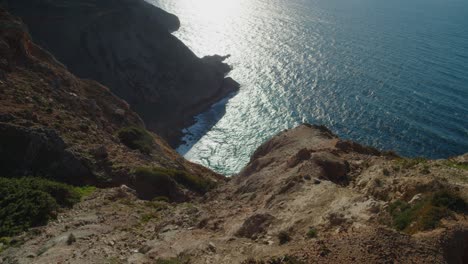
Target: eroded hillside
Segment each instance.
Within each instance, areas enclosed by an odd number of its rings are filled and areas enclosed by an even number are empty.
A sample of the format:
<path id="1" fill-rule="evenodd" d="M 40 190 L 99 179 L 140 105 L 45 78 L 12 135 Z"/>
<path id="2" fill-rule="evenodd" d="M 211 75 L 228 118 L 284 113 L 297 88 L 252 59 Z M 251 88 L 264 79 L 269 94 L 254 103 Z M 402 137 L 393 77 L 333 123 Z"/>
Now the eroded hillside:
<path id="1" fill-rule="evenodd" d="M 273 137 L 257 150 L 246 168 L 227 183 L 208 193 L 202 198 L 186 203 L 178 204 L 161 201 L 143 201 L 136 199 L 131 190 L 124 187 L 99 191 L 70 211 L 60 215 L 58 220 L 46 227 L 36 229 L 23 237 L 21 247 L 8 249 L 3 255 L 4 260 L 21 263 L 53 263 L 57 262 L 74 263 L 467 263 L 468 223 L 466 219 L 466 204 L 468 184 L 467 156 L 446 160 L 405 159 L 351 142 L 341 140 L 324 127 L 303 125 Z M 70 244 L 66 243 L 71 233 L 77 240 Z"/>
<path id="2" fill-rule="evenodd" d="M 0 8 L 0 139 L 0 165 L 3 177 L 34 176 L 41 176 L 77 185 L 117 186 L 121 184 L 138 187 L 144 192 L 152 192 L 155 197 L 161 190 L 161 186 L 133 173 L 136 168 L 151 168 L 156 167 L 175 170 L 212 182 L 223 181 L 222 177 L 202 167 L 186 161 L 173 150 L 158 136 L 147 131 L 143 122 L 137 114 L 131 110 L 126 102 L 116 97 L 109 89 L 94 81 L 77 78 L 71 73 L 49 53 L 33 43 L 23 23 Z M 185 199 L 191 195 L 182 186 L 173 182 L 174 199 Z"/>

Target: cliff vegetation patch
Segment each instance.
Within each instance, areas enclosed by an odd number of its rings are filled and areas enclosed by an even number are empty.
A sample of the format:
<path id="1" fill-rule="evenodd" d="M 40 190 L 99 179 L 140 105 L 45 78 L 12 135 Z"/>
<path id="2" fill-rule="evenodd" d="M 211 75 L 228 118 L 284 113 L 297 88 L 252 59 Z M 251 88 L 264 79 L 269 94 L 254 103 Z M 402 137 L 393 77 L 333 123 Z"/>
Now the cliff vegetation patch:
<path id="1" fill-rule="evenodd" d="M 398 230 L 411 234 L 436 228 L 440 225 L 440 222 L 443 218 L 451 216 L 455 212 L 466 213 L 467 207 L 466 202 L 455 193 L 447 190 L 442 190 L 429 195 L 428 195 L 423 199 L 413 204 L 400 200 L 393 202 L 389 207 L 389 212 L 392 218 L 392 225 Z"/>
<path id="2" fill-rule="evenodd" d="M 143 195 L 145 199 L 155 199 L 153 198 L 164 199 L 160 197 L 166 197 L 170 199 L 177 193 L 177 183 L 195 192 L 203 194 L 217 185 L 213 181 L 196 176 L 180 170 L 151 167 L 140 167 L 135 170 L 135 186 L 138 193 Z M 150 186 L 157 186 L 158 191 L 152 190 Z M 153 191 L 147 195 L 146 195 L 147 191 Z M 149 197 L 150 194 L 153 197 Z"/>
<path id="3" fill-rule="evenodd" d="M 117 131 L 117 135 L 121 142 L 125 145 L 131 149 L 138 150 L 145 154 L 150 154 L 154 146 L 154 140 L 152 136 L 149 132 L 142 128 L 134 126 L 122 128 Z"/>
<path id="4" fill-rule="evenodd" d="M 94 190 L 94 187 L 75 187 L 65 184 L 41 178 L 31 177 L 24 177 L 20 178 L 0 178 L 0 237 L 14 236 L 30 228 L 45 225 L 51 219 L 55 218 L 58 210 L 61 208 L 68 208 L 81 200 L 81 197 L 88 195 Z"/>
<path id="5" fill-rule="evenodd" d="M 449 167 L 463 170 L 468 170 L 468 163 L 456 162 L 457 161 L 448 160 L 446 162 L 445 160 L 445 165 Z"/>
<path id="6" fill-rule="evenodd" d="M 287 255 L 284 256 L 280 257 L 274 257 L 267 260 L 262 260 L 250 259 L 246 260 L 241 264 L 304 264 L 306 263 L 293 256 Z"/>

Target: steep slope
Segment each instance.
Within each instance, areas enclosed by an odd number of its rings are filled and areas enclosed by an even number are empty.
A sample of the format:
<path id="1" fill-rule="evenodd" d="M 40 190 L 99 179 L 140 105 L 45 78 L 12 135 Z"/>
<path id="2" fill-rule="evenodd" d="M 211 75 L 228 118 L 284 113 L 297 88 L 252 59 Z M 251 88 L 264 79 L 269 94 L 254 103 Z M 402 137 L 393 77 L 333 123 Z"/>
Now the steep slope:
<path id="1" fill-rule="evenodd" d="M 303 125 L 283 132 L 263 144 L 254 154 L 251 161 L 241 173 L 197 201 L 181 204 L 142 201 L 135 198 L 129 189 L 118 188 L 99 191 L 72 210 L 61 215 L 60 220 L 20 238 L 24 243 L 21 247 L 8 249 L 3 255 L 5 261 L 21 263 L 167 263 L 158 261 L 165 260 L 169 263 L 439 263 L 467 263 L 468 227 L 466 204 L 445 193 L 460 195 L 466 201 L 468 193 L 468 156 L 445 160 L 405 159 L 348 141 L 341 140 L 327 129 L 319 126 Z M 411 210 L 401 211 L 411 216 L 411 212 L 418 212 L 410 218 L 391 218 L 401 212 L 394 208 L 405 203 Z M 66 242 L 71 233 L 78 239 L 70 246 Z M 397 225 L 401 219 L 410 221 L 404 229 Z M 442 211 L 447 214 L 440 215 L 433 213 Z"/>
<path id="2" fill-rule="evenodd" d="M 134 177 L 133 170 L 139 167 L 159 167 L 179 170 L 212 181 L 218 181 L 224 178 L 207 169 L 186 161 L 173 150 L 157 135 L 145 132 L 144 123 L 136 113 L 131 110 L 126 102 L 118 98 L 105 87 L 94 81 L 80 79 L 68 72 L 66 68 L 47 52 L 33 43 L 24 26 L 19 20 L 0 8 L 0 166 L 2 170 L 2 177 L 31 176 L 44 176 L 68 183 L 79 185 L 116 186 L 122 184 L 127 184 L 135 187 L 146 184 L 137 182 L 143 178 Z M 133 148 L 119 136 L 123 128 L 140 131 L 148 139 L 145 143 L 148 151 L 143 151 Z M 189 195 L 184 188 L 180 189 L 173 189 L 174 199 L 183 199 Z M 145 191 L 151 191 L 156 196 L 162 187 L 154 183 L 147 182 Z"/>
<path id="3" fill-rule="evenodd" d="M 180 41 L 169 33 L 179 28 L 179 21 L 177 17 L 151 5 L 142 0 L 69 0 L 65 1 L 59 0 L 46 1 L 36 0 L 0 0 L 11 13 L 21 17 L 28 27 L 35 41 L 49 51 L 73 73 L 80 77 L 96 80 L 110 88 L 114 93 L 128 102 L 131 108 L 141 116 L 150 130 L 154 131 L 174 146 L 179 138 L 181 129 L 193 121 L 193 116 L 204 110 L 213 103 L 238 89 L 238 84 L 229 78 L 224 78 L 231 68 L 223 62 L 224 58 L 219 56 L 206 57 L 201 59 L 197 57 Z"/>

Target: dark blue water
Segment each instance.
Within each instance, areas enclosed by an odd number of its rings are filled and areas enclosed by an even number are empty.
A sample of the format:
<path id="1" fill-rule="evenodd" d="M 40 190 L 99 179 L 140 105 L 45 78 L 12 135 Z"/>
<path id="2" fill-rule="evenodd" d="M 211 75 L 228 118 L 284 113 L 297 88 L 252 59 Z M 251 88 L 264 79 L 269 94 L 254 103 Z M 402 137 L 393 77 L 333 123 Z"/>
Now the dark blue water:
<path id="1" fill-rule="evenodd" d="M 212 110 L 199 116 L 197 124 L 187 129 L 186 144 L 177 149 L 186 157 L 222 173 L 231 174 L 240 170 L 248 161 L 251 154 L 262 142 L 278 132 L 304 122 L 324 124 L 340 136 L 382 149 L 394 150 L 402 155 L 441 158 L 468 152 L 468 1 L 463 0 L 256 0 L 152 0 L 155 4 L 179 16 L 182 23 L 182 29 L 175 34 L 200 56 L 211 54 L 232 54 L 228 62 L 234 66 L 231 76 L 242 84 L 241 91 L 232 98 L 215 106 Z"/>

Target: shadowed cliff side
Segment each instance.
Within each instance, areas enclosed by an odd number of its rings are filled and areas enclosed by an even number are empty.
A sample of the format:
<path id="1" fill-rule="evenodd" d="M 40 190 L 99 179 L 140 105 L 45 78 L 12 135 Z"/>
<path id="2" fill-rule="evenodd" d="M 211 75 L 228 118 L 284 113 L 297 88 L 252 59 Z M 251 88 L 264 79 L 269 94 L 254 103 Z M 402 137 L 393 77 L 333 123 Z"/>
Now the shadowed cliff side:
<path id="1" fill-rule="evenodd" d="M 193 116 L 207 109 L 210 105 L 238 89 L 238 83 L 224 76 L 230 71 L 230 67 L 222 61 L 226 58 L 219 56 L 211 56 L 200 59 L 175 37 L 169 33 L 177 30 L 180 24 L 177 17 L 147 3 L 143 0 L 107 0 L 99 1 L 85 0 L 53 1 L 25 0 L 4 0 L 0 2 L 13 14 L 21 17 L 29 29 L 31 34 L 37 43 L 54 54 L 57 59 L 65 64 L 71 72 L 80 77 L 95 80 L 107 86 L 116 94 L 127 101 L 132 109 L 142 117 L 149 129 L 154 131 L 167 140 L 172 145 L 176 145 L 182 128 L 193 122 Z"/>
<path id="2" fill-rule="evenodd" d="M 201 166 L 190 163 L 181 157 L 158 136 L 146 131 L 144 123 L 136 113 L 130 109 L 126 102 L 118 98 L 105 87 L 95 81 L 79 79 L 73 75 L 49 53 L 33 43 L 21 21 L 0 8 L 0 165 L 3 177 L 40 176 L 77 185 L 94 185 L 104 187 L 126 184 L 136 188 L 140 195 L 150 199 L 155 196 L 165 194 L 170 186 L 171 194 L 167 197 L 173 200 L 185 200 L 194 192 L 203 192 L 201 183 L 208 185 L 224 178 Z M 141 167 L 164 168 L 156 172 L 167 178 L 166 187 L 146 176 L 148 169 L 135 174 L 134 170 Z M 187 188 L 187 177 L 199 184 L 194 188 Z M 173 176 L 174 180 L 165 176 Z"/>

